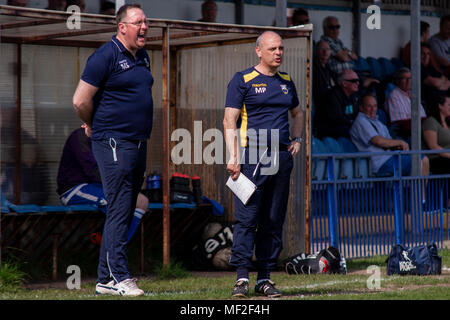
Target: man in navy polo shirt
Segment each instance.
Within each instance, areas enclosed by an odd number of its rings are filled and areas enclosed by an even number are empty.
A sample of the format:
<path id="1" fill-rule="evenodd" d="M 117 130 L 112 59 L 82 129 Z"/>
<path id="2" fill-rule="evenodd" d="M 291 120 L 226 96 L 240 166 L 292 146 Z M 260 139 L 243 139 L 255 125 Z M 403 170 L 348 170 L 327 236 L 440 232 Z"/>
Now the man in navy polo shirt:
<path id="1" fill-rule="evenodd" d="M 102 183 L 107 201 L 107 212 L 101 245 L 96 292 L 100 294 L 114 294 L 132 296 L 144 294 L 143 290 L 139 289 L 129 273 L 126 249 L 128 228 L 134 212 L 137 197 L 143 183 L 146 161 L 146 140 L 150 138 L 153 116 L 153 107 L 152 92 L 153 78 L 150 71 L 150 59 L 144 48 L 148 27 L 145 15 L 139 5 L 127 4 L 119 9 L 116 16 L 117 26 L 117 35 L 90 56 L 73 98 L 74 107 L 78 116 L 84 121 L 86 134 L 92 137 L 92 149 L 99 167 Z"/>
<path id="2" fill-rule="evenodd" d="M 293 166 L 293 158 L 300 150 L 303 127 L 303 112 L 300 107 L 294 83 L 288 74 L 277 71 L 282 62 L 284 49 L 281 37 L 275 32 L 267 31 L 259 36 L 256 43 L 256 52 L 261 62 L 254 67 L 236 73 L 228 86 L 224 122 L 225 138 L 230 157 L 227 166 L 227 171 L 234 180 L 242 173 L 257 185 L 257 189 L 245 205 L 234 195 L 235 219 L 232 253 L 230 263 L 237 268 L 237 279 L 233 291 L 233 296 L 240 297 L 248 296 L 249 270 L 253 267 L 252 260 L 254 248 L 256 257 L 257 281 L 255 288 L 255 293 L 277 298 L 281 293 L 270 279 L 270 271 L 275 268 L 282 246 L 282 232 L 288 200 L 290 177 Z M 289 111 L 293 119 L 291 133 L 289 127 Z M 239 145 L 243 150 L 243 157 L 239 156 Z M 277 170 L 268 170 L 268 166 L 276 167 Z M 271 161 L 264 160 L 270 157 Z M 273 165 L 272 161 L 279 164 Z"/>

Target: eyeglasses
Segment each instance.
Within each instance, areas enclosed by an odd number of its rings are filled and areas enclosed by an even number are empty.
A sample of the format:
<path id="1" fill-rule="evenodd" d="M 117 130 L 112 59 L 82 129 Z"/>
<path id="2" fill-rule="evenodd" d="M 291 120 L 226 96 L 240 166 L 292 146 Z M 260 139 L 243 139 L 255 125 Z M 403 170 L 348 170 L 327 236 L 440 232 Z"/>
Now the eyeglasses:
<path id="1" fill-rule="evenodd" d="M 340 29 L 340 25 L 331 25 L 327 27 L 329 28 L 327 29 L 335 30 Z"/>
<path id="2" fill-rule="evenodd" d="M 149 27 L 149 23 L 147 21 L 143 20 L 144 21 L 131 22 L 127 22 L 123 21 L 120 23 L 131 24 L 135 26 L 140 28 L 143 25 L 141 24 L 145 24 L 148 28 Z"/>
<path id="3" fill-rule="evenodd" d="M 359 81 L 359 79 L 343 79 L 343 81 L 345 81 L 353 83 L 358 83 Z"/>

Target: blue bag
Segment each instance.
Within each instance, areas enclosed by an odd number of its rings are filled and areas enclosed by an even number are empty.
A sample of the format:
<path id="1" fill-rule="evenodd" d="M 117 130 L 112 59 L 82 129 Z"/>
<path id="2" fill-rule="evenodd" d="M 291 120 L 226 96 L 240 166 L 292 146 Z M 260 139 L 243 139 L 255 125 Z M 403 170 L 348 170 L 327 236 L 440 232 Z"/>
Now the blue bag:
<path id="1" fill-rule="evenodd" d="M 428 275 L 441 274 L 442 259 L 438 254 L 437 245 L 435 243 L 428 245 L 423 245 L 411 248 L 406 248 L 401 245 L 395 245 L 392 249 L 387 260 L 387 275 L 399 274 L 400 275 Z"/>

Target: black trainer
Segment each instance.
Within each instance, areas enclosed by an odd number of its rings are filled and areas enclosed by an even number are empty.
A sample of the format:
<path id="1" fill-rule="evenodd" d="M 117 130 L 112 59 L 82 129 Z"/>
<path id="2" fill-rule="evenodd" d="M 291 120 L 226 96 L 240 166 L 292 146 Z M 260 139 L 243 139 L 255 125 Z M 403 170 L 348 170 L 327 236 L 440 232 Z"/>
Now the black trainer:
<path id="1" fill-rule="evenodd" d="M 234 287 L 233 290 L 232 296 L 235 297 L 247 297 L 249 292 L 249 285 L 248 281 L 242 280 L 236 282 Z"/>
<path id="2" fill-rule="evenodd" d="M 275 297 L 279 297 L 282 295 L 280 291 L 274 286 L 276 284 L 271 280 L 266 280 L 259 283 L 255 286 L 255 293 L 259 295 L 264 295 L 268 297 L 274 298 Z"/>

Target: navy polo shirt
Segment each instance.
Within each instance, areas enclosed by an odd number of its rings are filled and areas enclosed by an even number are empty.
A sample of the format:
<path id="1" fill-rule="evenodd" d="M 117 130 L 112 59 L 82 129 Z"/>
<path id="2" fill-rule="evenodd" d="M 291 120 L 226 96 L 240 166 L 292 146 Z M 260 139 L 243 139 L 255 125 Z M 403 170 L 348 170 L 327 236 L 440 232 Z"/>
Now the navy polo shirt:
<path id="1" fill-rule="evenodd" d="M 253 67 L 236 73 L 228 85 L 225 107 L 239 108 L 241 111 L 237 125 L 240 130 L 241 145 L 242 147 L 259 145 L 261 140 L 258 137 L 260 133 L 259 129 L 267 129 L 267 146 L 270 147 L 271 135 L 270 129 L 279 129 L 279 144 L 290 145 L 289 121 L 288 110 L 297 107 L 299 103 L 295 85 L 287 73 L 278 72 L 273 76 L 268 76 L 260 73 Z"/>
<path id="2" fill-rule="evenodd" d="M 145 49 L 138 50 L 135 58 L 114 35 L 112 40 L 98 49 L 89 57 L 81 79 L 99 89 L 94 97 L 94 105 L 92 131 L 92 139 L 96 140 L 108 138 L 113 138 L 135 140 L 144 140 L 149 138 L 152 128 L 153 112 L 152 86 L 154 81 L 150 69 L 150 59 Z"/>

